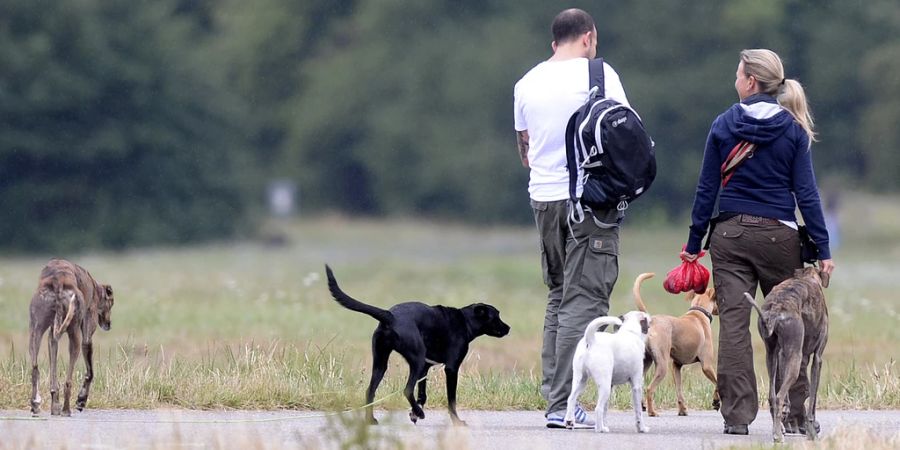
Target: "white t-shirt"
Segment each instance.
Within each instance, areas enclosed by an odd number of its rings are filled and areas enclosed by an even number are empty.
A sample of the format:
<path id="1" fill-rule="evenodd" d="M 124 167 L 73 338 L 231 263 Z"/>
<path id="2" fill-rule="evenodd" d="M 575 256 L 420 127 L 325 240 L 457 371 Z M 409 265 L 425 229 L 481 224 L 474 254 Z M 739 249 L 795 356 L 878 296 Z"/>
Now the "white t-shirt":
<path id="1" fill-rule="evenodd" d="M 515 129 L 519 131 L 527 130 L 529 135 L 528 161 L 530 168 L 529 192 L 531 199 L 538 201 L 555 201 L 569 198 L 568 189 L 568 173 L 566 167 L 565 132 L 568 120 L 574 111 L 584 104 L 587 99 L 589 88 L 588 60 L 584 57 L 569 60 L 541 62 L 522 77 L 516 84 L 514 90 L 514 107 Z M 630 107 L 618 75 L 612 67 L 604 62 L 605 96 Z"/>

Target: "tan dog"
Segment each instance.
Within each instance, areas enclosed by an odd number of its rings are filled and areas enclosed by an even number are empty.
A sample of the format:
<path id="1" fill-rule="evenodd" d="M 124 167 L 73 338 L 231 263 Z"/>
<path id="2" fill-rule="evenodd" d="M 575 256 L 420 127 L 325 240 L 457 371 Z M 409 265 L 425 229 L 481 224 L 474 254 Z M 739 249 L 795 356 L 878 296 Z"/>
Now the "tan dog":
<path id="1" fill-rule="evenodd" d="M 32 369 L 32 384 L 31 411 L 36 416 L 40 411 L 41 399 L 38 388 L 40 375 L 37 362 L 41 338 L 49 327 L 53 325 L 49 338 L 51 415 L 71 415 L 70 402 L 74 366 L 79 354 L 83 350 L 86 369 L 84 383 L 77 399 L 76 407 L 81 411 L 85 406 L 93 378 L 92 349 L 92 337 L 98 325 L 106 331 L 111 327 L 111 310 L 114 300 L 111 286 L 98 284 L 84 268 L 65 260 L 53 259 L 42 269 L 38 287 L 31 300 L 30 309 L 29 346 Z M 57 374 L 57 356 L 59 339 L 64 332 L 68 334 L 69 350 L 69 362 L 64 394 L 64 404 L 60 409 Z"/>
<path id="2" fill-rule="evenodd" d="M 666 375 L 669 365 L 672 365 L 677 398 L 679 416 L 687 416 L 683 394 L 681 376 L 682 366 L 699 362 L 705 376 L 716 386 L 717 382 L 714 361 L 715 357 L 711 326 L 712 316 L 718 314 L 714 288 L 710 287 L 702 294 L 690 293 L 684 298 L 692 304 L 689 310 L 682 316 L 653 315 L 646 345 L 647 354 L 645 358 L 644 373 L 655 363 L 656 369 L 654 377 L 647 390 L 646 399 L 648 416 L 657 416 L 653 402 L 653 395 L 657 387 Z M 654 273 L 645 273 L 638 276 L 633 287 L 633 295 L 639 311 L 648 312 L 640 295 L 640 284 L 646 279 L 653 277 Z M 717 387 L 713 395 L 713 408 L 718 410 L 720 403 Z"/>

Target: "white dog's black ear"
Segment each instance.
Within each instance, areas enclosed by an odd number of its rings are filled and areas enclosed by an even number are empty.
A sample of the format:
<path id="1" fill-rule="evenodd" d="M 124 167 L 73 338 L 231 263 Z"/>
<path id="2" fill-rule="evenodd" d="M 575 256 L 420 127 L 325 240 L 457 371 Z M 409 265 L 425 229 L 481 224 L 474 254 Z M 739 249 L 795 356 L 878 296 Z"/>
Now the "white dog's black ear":
<path id="1" fill-rule="evenodd" d="M 640 321 L 641 329 L 642 334 L 647 334 L 649 331 L 649 324 L 650 320 L 649 317 L 642 317 Z"/>

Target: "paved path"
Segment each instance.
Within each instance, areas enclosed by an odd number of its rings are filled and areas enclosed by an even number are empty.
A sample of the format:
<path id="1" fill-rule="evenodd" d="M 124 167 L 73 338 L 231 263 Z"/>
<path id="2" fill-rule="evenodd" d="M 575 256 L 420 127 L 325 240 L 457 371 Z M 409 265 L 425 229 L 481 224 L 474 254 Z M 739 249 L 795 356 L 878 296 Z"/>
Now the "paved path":
<path id="1" fill-rule="evenodd" d="M 270 449 L 275 448 L 334 448 L 358 435 L 368 435 L 369 448 L 397 448 L 399 442 L 410 443 L 412 448 L 481 449 L 583 449 L 609 446 L 619 448 L 664 448 L 668 450 L 728 447 L 771 443 L 770 424 L 767 411 L 761 411 L 748 436 L 731 436 L 722 434 L 722 418 L 714 411 L 693 412 L 689 417 L 676 417 L 673 411 L 665 411 L 663 417 L 647 418 L 650 434 L 637 434 L 630 414 L 625 411 L 610 411 L 610 434 L 596 434 L 591 430 L 552 430 L 544 428 L 542 413 L 537 411 L 461 411 L 461 416 L 469 423 L 468 427 L 449 427 L 446 411 L 429 409 L 427 419 L 414 426 L 409 422 L 405 413 L 376 412 L 383 424 L 377 427 L 356 427 L 348 415 L 337 416 L 318 412 L 275 411 L 89 410 L 69 418 L 49 418 L 45 415 L 39 420 L 32 420 L 27 411 L 0 411 L 0 448 L 66 448 L 70 449 L 169 448 L 201 449 L 212 448 Z M 834 432 L 845 434 L 859 428 L 870 429 L 900 444 L 900 410 L 887 411 L 821 411 L 819 417 L 825 437 Z M 788 442 L 802 442 L 803 437 L 788 437 Z"/>

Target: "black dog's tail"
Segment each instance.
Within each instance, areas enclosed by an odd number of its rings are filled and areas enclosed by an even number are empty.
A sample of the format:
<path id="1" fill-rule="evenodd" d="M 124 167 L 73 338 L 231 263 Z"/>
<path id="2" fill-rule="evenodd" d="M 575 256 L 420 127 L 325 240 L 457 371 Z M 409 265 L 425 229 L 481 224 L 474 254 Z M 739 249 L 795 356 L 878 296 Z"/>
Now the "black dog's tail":
<path id="1" fill-rule="evenodd" d="M 754 299 L 749 293 L 745 292 L 744 295 L 745 299 L 751 304 L 751 306 L 758 311 L 760 321 L 764 324 L 767 332 L 767 337 L 771 336 L 774 332 L 775 325 L 776 325 L 775 321 L 767 320 L 763 312 Z"/>
<path id="2" fill-rule="evenodd" d="M 328 281 L 328 287 L 333 297 L 339 304 L 348 309 L 369 315 L 385 325 L 390 325 L 394 320 L 393 314 L 389 311 L 363 303 L 349 296 L 340 289 L 336 280 L 330 267 L 326 264 L 326 273 Z"/>

